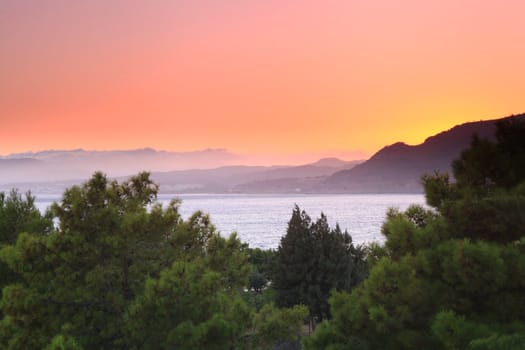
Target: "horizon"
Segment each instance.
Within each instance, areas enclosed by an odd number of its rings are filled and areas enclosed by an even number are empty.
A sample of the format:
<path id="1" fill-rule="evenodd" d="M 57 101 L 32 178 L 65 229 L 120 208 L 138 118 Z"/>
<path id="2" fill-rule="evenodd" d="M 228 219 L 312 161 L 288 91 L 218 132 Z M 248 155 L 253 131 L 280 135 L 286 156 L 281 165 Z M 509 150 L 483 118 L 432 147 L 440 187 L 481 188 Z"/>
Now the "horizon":
<path id="1" fill-rule="evenodd" d="M 210 189 L 221 192 L 246 191 L 246 186 L 253 191 L 327 191 L 346 192 L 349 187 L 348 176 L 354 177 L 353 191 L 363 191 L 362 185 L 356 185 L 361 181 L 375 184 L 368 190 L 377 191 L 390 191 L 400 187 L 407 191 L 421 190 L 419 179 L 421 174 L 438 171 L 450 171 L 450 164 L 471 141 L 467 135 L 492 138 L 496 121 L 516 117 L 523 119 L 525 113 L 485 121 L 469 122 L 461 124 L 427 137 L 424 142 L 417 145 L 408 145 L 402 142 L 386 145 L 379 151 L 368 158 L 360 152 L 344 152 L 289 154 L 235 154 L 223 148 L 215 149 L 208 148 L 191 152 L 175 152 L 156 150 L 150 147 L 127 150 L 87 150 L 80 148 L 69 150 L 48 150 L 37 152 L 18 153 L 0 157 L 6 170 L 0 179 L 0 183 L 31 182 L 38 181 L 34 174 L 38 173 L 39 180 L 50 181 L 86 178 L 95 171 L 101 171 L 109 176 L 120 177 L 143 171 L 158 174 L 171 172 L 174 177 L 168 180 L 172 189 L 178 191 L 206 191 Z M 445 146 L 446 152 L 440 151 L 436 154 L 435 140 L 451 140 L 449 135 L 454 135 L 455 141 L 451 142 L 452 148 Z M 399 150 L 398 144 L 406 145 L 403 161 L 399 163 L 399 154 L 392 155 L 392 150 Z M 201 170 L 207 172 L 208 178 L 201 172 L 196 178 L 189 173 Z M 365 167 L 355 173 L 350 169 L 362 163 Z M 290 171 L 270 173 L 272 169 L 293 169 Z M 269 174 L 254 175 L 261 170 L 269 170 Z M 419 148 L 428 150 L 422 153 L 409 151 Z M 222 180 L 213 178 L 215 169 Z M 383 181 L 386 173 L 393 182 Z M 434 146 L 425 148 L 428 139 Z M 250 174 L 246 173 L 247 168 L 254 171 Z M 407 169 L 411 169 L 412 174 L 405 173 Z M 365 178 L 358 179 L 364 172 Z M 230 174 L 224 178 L 224 171 Z M 175 176 L 178 170 L 181 177 Z"/>
<path id="2" fill-rule="evenodd" d="M 235 163 L 231 165 L 264 166 L 288 166 L 307 165 L 325 159 L 333 158 L 345 161 L 366 161 L 382 149 L 397 143 L 402 143 L 411 146 L 417 146 L 423 144 L 428 138 L 450 130 L 458 126 L 466 124 L 501 119 L 499 118 L 492 118 L 481 120 L 468 120 L 460 124 L 457 124 L 434 134 L 425 136 L 422 142 L 410 144 L 402 140 L 395 141 L 394 143 L 381 146 L 377 151 L 370 154 L 359 150 L 334 150 L 321 152 L 283 153 L 254 153 L 250 154 L 244 153 L 237 153 L 224 147 L 206 147 L 194 149 L 182 150 L 176 150 L 158 149 L 150 146 L 146 146 L 134 148 L 123 148 L 111 149 L 99 148 L 92 149 L 80 147 L 65 149 L 46 149 L 28 150 L 4 154 L 0 154 L 0 159 L 22 159 L 15 156 L 38 155 L 43 153 L 76 152 L 91 152 L 95 153 L 152 151 L 158 153 L 183 154 L 193 154 L 209 152 L 220 152 L 241 158 L 246 163 Z M 502 117 L 504 118 L 519 115 L 525 115 L 525 113 L 515 113 Z M 278 159 L 277 163 L 272 160 Z"/>
<path id="3" fill-rule="evenodd" d="M 329 159 L 335 159 L 347 162 L 367 161 L 371 156 L 359 151 L 342 151 L 307 153 L 283 154 L 238 154 L 230 151 L 224 148 L 211 148 L 199 149 L 191 151 L 176 151 L 160 150 L 149 147 L 143 147 L 132 149 L 97 150 L 80 148 L 72 149 L 52 149 L 33 151 L 20 152 L 7 154 L 0 154 L 0 159 L 39 159 L 34 157 L 49 153 L 72 153 L 76 152 L 95 153 L 121 153 L 147 151 L 151 151 L 158 155 L 193 155 L 205 153 L 219 153 L 231 156 L 232 160 L 222 165 L 207 165 L 203 162 L 202 166 L 174 169 L 175 171 L 180 170 L 212 169 L 233 166 L 257 166 L 270 167 L 310 165 L 319 161 Z M 154 169 L 150 169 L 146 171 L 157 171 Z"/>
<path id="4" fill-rule="evenodd" d="M 525 45 L 521 37 L 520 14 L 525 12 L 525 2 L 514 0 L 505 3 L 444 0 L 427 2 L 409 0 L 402 6 L 389 0 L 366 2 L 337 0 L 300 2 L 293 0 L 260 2 L 204 0 L 200 2 L 128 2 L 95 0 L 88 2 L 6 0 L 0 4 L 2 43 L 0 47 L 0 140 L 0 155 L 47 149 L 137 149 L 147 145 L 156 149 L 180 151 L 222 147 L 238 154 L 323 154 L 358 150 L 370 156 L 384 146 L 400 141 L 419 145 L 427 136 L 468 121 L 493 119 L 523 111 L 521 83 L 525 78 Z"/>

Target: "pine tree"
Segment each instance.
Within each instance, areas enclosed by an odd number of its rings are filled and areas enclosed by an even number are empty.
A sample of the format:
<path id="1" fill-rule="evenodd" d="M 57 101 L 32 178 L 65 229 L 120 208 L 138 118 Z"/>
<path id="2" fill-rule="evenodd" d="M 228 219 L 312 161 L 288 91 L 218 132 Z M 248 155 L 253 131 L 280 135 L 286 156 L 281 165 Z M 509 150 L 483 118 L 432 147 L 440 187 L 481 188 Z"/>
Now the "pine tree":
<path id="1" fill-rule="evenodd" d="M 324 214 L 315 222 L 303 211 L 295 205 L 286 235 L 282 238 L 277 251 L 276 262 L 273 280 L 273 286 L 276 291 L 276 303 L 282 307 L 289 307 L 300 304 L 308 305 L 311 319 L 322 320 L 330 317 L 327 301 L 332 289 L 349 290 L 359 282 L 359 278 L 365 275 L 366 266 L 361 248 L 354 248 L 350 235 L 346 232 L 342 232 L 338 226 L 334 229 L 330 228 Z"/>

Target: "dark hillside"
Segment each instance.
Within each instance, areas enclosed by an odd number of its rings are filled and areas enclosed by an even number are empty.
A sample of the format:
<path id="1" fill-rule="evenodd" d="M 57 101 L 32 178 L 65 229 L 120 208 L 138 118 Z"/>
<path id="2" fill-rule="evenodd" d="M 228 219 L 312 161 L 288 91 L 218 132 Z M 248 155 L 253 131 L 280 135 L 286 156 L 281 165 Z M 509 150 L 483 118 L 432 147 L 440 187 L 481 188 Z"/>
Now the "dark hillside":
<path id="1" fill-rule="evenodd" d="M 329 192 L 352 192 L 359 193 L 374 192 L 385 193 L 422 192 L 422 187 L 418 181 L 423 173 L 431 173 L 435 171 L 450 172 L 450 165 L 452 160 L 458 157 L 462 150 L 468 147 L 472 137 L 475 133 L 482 138 L 494 138 L 496 122 L 500 119 L 486 121 L 470 122 L 456 126 L 451 129 L 427 138 L 422 144 L 413 146 L 400 142 L 385 147 L 379 151 L 367 161 L 358 165 L 351 169 L 340 171 L 327 178 L 317 190 Z M 521 114 L 506 118 L 525 118 L 525 114 Z"/>

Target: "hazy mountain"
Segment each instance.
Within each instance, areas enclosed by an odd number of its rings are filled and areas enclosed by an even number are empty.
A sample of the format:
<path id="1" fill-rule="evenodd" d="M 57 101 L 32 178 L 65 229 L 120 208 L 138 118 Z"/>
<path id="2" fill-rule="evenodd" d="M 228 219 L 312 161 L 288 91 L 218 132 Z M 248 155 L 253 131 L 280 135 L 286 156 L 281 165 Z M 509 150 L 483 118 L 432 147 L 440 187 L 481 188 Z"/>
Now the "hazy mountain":
<path id="1" fill-rule="evenodd" d="M 427 138 L 422 144 L 413 146 L 400 142 L 385 147 L 372 156 L 369 160 L 350 169 L 337 172 L 323 181 L 315 190 L 325 192 L 350 192 L 354 193 L 373 192 L 388 192 L 392 193 L 413 192 L 422 192 L 420 178 L 422 174 L 436 171 L 451 172 L 450 163 L 460 155 L 461 151 L 469 146 L 472 136 L 476 134 L 483 138 L 494 138 L 495 124 L 499 119 L 492 120 L 466 123 L 456 126 L 449 130 Z M 507 117 L 508 118 L 525 118 L 525 114 Z"/>
<path id="2" fill-rule="evenodd" d="M 363 160 L 351 161 L 345 161 L 338 158 L 332 157 L 328 157 L 330 158 L 323 158 L 309 165 L 313 166 L 320 167 L 343 168 L 348 167 L 352 167 L 357 164 L 363 162 Z"/>
<path id="3" fill-rule="evenodd" d="M 52 150 L 33 153 L 21 153 L 0 157 L 0 183 L 9 183 L 15 181 L 20 183 L 27 182 L 61 181 L 71 179 L 87 179 L 94 171 L 101 170 L 110 176 L 117 177 L 136 173 L 143 170 L 154 171 L 163 171 L 196 168 L 213 168 L 236 163 L 239 157 L 223 149 L 209 149 L 191 152 L 176 152 L 158 151 L 148 148 L 143 149 L 118 151 L 87 151 L 83 149 L 62 151 Z"/>
<path id="4" fill-rule="evenodd" d="M 152 172 L 152 179 L 159 184 L 162 192 L 176 192 L 174 193 L 187 192 L 215 193 L 222 192 L 229 192 L 233 187 L 247 179 L 251 179 L 268 170 L 271 167 L 255 166 L 227 166 L 213 169 L 201 169 L 165 172 Z"/>
<path id="5" fill-rule="evenodd" d="M 330 175 L 340 170 L 351 168 L 362 161 L 345 161 L 333 158 L 329 161 L 320 161 L 310 164 L 298 166 L 274 166 L 270 167 L 256 166 L 234 166 L 222 167 L 215 169 L 176 171 L 160 173 L 156 172 L 152 173 L 152 178 L 161 185 L 161 190 L 165 192 L 242 192 L 258 193 L 279 192 L 283 193 L 290 192 L 296 192 L 298 188 L 306 188 L 304 184 L 308 182 L 310 188 L 319 182 L 320 178 Z M 325 164 L 322 167 L 316 164 Z M 327 166 L 331 163 L 335 166 Z"/>
<path id="6" fill-rule="evenodd" d="M 39 160 L 35 159 L 26 158 L 14 159 L 4 159 L 0 158 L 0 178 L 2 182 L 11 182 L 18 181 L 23 178 L 29 174 L 35 175 L 34 170 L 35 169 L 45 166 L 45 163 Z"/>
<path id="7" fill-rule="evenodd" d="M 321 176 L 317 177 L 304 177 L 282 178 L 261 180 L 257 180 L 237 185 L 232 191 L 238 193 L 258 193 L 262 194 L 279 193 L 312 193 L 314 190 L 328 176 Z"/>
<path id="8" fill-rule="evenodd" d="M 188 153 L 177 154 L 147 150 L 100 152 L 92 152 L 80 150 L 66 151 L 50 151 L 12 155 L 0 160 L 0 179 L 5 180 L 0 182 L 0 191 L 6 191 L 15 186 L 22 191 L 31 190 L 42 193 L 61 193 L 65 188 L 84 182 L 96 169 L 102 169 L 111 177 L 123 180 L 144 169 L 152 169 L 153 166 L 162 167 L 187 165 L 205 158 L 203 154 Z M 286 193 L 309 190 L 326 177 L 342 169 L 349 169 L 362 161 L 345 161 L 335 158 L 326 158 L 313 163 L 297 166 L 226 166 L 207 169 L 200 169 L 165 171 L 151 171 L 152 180 L 160 185 L 161 193 L 226 193 L 230 192 L 271 193 L 277 192 Z M 211 157 L 211 153 L 218 152 L 218 162 L 235 158 L 221 150 L 216 151 L 206 150 L 206 157 Z M 175 163 L 157 165 L 156 161 L 167 159 Z M 33 158 L 14 158 L 16 157 L 35 157 Z"/>
<path id="9" fill-rule="evenodd" d="M 263 172 L 254 178 L 250 179 L 246 178 L 243 182 L 233 188 L 233 192 L 248 193 L 305 193 L 312 192 L 318 186 L 329 176 L 339 171 L 346 169 L 350 169 L 363 162 L 362 160 L 350 161 L 345 161 L 335 158 L 325 158 L 310 164 L 299 166 L 274 169 Z"/>
<path id="10" fill-rule="evenodd" d="M 264 179 L 293 178 L 316 177 L 321 176 L 330 175 L 337 171 L 345 169 L 349 169 L 362 162 L 362 160 L 352 161 L 345 161 L 335 158 L 325 158 L 313 163 L 300 166 L 288 167 L 269 170 L 264 173 Z"/>

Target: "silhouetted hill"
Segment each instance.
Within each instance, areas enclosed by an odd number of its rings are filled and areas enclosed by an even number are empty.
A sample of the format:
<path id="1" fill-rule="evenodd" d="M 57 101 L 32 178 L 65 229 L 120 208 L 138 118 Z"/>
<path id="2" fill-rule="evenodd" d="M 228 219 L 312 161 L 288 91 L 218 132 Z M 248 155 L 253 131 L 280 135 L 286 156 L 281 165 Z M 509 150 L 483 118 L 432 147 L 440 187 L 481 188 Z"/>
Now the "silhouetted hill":
<path id="1" fill-rule="evenodd" d="M 384 193 L 423 192 L 420 180 L 422 174 L 436 171 L 451 172 L 451 161 L 458 157 L 463 149 L 467 148 L 474 133 L 483 138 L 494 138 L 495 124 L 499 119 L 485 121 L 471 122 L 456 126 L 449 130 L 427 138 L 422 144 L 413 146 L 400 142 L 385 147 L 372 156 L 369 160 L 350 169 L 338 172 L 327 178 L 314 190 L 323 192 Z M 525 118 L 525 114 L 507 117 L 508 118 Z"/>

